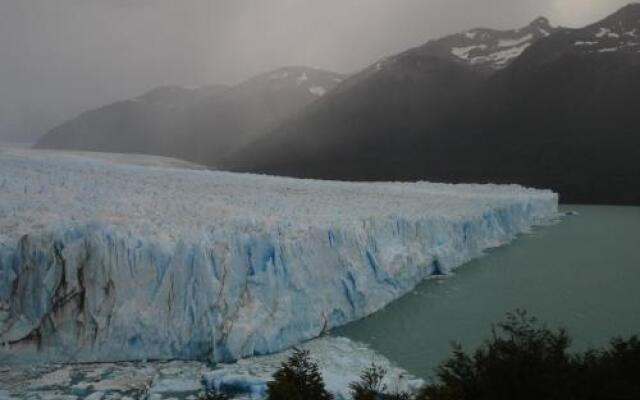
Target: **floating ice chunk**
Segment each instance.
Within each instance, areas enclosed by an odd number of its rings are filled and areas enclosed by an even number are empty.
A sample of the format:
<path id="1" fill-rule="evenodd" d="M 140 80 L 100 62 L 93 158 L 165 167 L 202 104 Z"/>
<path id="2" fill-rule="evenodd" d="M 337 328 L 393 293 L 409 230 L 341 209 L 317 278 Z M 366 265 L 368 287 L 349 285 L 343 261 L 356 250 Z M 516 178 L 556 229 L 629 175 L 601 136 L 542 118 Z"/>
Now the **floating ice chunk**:
<path id="1" fill-rule="evenodd" d="M 22 365 L 0 375 L 0 383 L 5 391 L 0 391 L 0 400 L 29 398 L 42 399 L 98 398 L 107 399 L 143 398 L 178 399 L 193 399 L 207 388 L 216 389 L 245 398 L 262 399 L 266 393 L 266 384 L 290 353 L 286 352 L 281 354 L 244 359 L 235 364 L 219 365 L 213 369 L 200 362 L 176 362 L 121 363 L 32 366 Z M 336 399 L 349 399 L 349 383 L 358 380 L 360 372 L 374 362 L 388 370 L 385 382 L 391 390 L 401 390 L 414 391 L 423 384 L 422 380 L 412 376 L 366 346 L 345 338 L 325 337 L 301 345 L 310 351 L 312 358 L 318 362 L 328 390 L 338 395 Z M 39 386 L 37 369 L 43 369 L 43 376 L 71 375 L 76 383 L 70 387 L 66 379 L 51 380 L 51 385 Z"/>
<path id="2" fill-rule="evenodd" d="M 309 350 L 312 358 L 318 365 L 328 391 L 334 394 L 338 400 L 346 400 L 351 398 L 349 384 L 358 381 L 360 373 L 373 363 L 386 369 L 387 373 L 384 382 L 390 390 L 414 392 L 423 385 L 424 381 L 411 375 L 404 370 L 395 366 L 387 359 L 371 350 L 366 346 L 345 338 L 325 337 L 303 344 L 301 348 Z M 265 395 L 267 382 L 271 381 L 274 373 L 288 357 L 290 353 L 286 352 L 281 354 L 242 360 L 230 365 L 220 365 L 218 369 L 205 374 L 204 380 L 208 388 L 240 394 L 250 398 L 259 398 Z"/>
<path id="3" fill-rule="evenodd" d="M 0 390 L 0 400 L 19 400 L 18 397 L 14 397 L 10 395 L 9 391 L 1 389 Z"/>
<path id="4" fill-rule="evenodd" d="M 15 365 L 8 371 L 0 371 L 0 385 L 5 391 L 6 396 L 11 396 L 18 399 L 45 399 L 100 398 L 104 400 L 117 399 L 145 399 L 155 397 L 165 398 L 193 399 L 205 389 L 202 381 L 203 373 L 209 369 L 202 362 L 185 362 L 113 363 L 58 365 L 47 364 L 41 365 Z M 68 380 L 58 380 L 46 386 L 41 386 L 37 383 L 44 376 L 56 375 L 58 371 L 68 371 L 74 384 L 70 386 Z"/>
<path id="5" fill-rule="evenodd" d="M 200 379 L 186 380 L 183 378 L 168 378 L 157 381 L 153 384 L 150 389 L 150 393 L 180 393 L 189 392 L 187 393 L 197 392 L 202 390 L 202 385 Z"/>
<path id="6" fill-rule="evenodd" d="M 66 386 L 70 385 L 72 379 L 69 368 L 62 368 L 51 372 L 39 377 L 30 384 L 29 389 L 39 389 L 51 387 L 56 386 Z"/>

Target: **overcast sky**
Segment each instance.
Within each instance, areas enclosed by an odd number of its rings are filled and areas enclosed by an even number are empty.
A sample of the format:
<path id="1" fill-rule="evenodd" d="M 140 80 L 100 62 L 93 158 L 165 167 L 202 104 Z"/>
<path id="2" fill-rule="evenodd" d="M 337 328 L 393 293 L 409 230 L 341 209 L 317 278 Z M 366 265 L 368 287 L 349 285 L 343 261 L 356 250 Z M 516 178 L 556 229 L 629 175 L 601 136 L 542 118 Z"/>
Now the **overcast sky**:
<path id="1" fill-rule="evenodd" d="M 134 96 L 154 87 L 169 84 L 196 86 L 212 83 L 234 83 L 260 72 L 286 65 L 305 65 L 347 73 L 355 71 L 383 57 L 446 34 L 480 26 L 503 28 L 521 27 L 540 15 L 549 17 L 554 25 L 581 26 L 610 14 L 631 0 L 0 0 L 0 138 L 25 138 L 43 133 L 54 125 L 84 110 Z"/>

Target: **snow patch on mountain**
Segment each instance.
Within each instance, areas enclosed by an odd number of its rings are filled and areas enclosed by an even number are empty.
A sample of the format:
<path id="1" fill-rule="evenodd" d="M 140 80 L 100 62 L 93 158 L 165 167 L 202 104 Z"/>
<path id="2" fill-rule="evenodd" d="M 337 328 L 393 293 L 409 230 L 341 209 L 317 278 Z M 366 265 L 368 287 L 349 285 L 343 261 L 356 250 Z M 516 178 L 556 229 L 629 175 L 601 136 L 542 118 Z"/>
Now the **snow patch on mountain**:
<path id="1" fill-rule="evenodd" d="M 474 50 L 484 50 L 489 46 L 482 44 L 478 45 L 473 45 L 465 47 L 455 47 L 451 49 L 452 54 L 462 59 L 468 60 L 471 58 L 470 55 Z"/>
<path id="2" fill-rule="evenodd" d="M 596 41 L 576 41 L 575 44 L 577 46 L 589 46 L 596 45 L 599 43 Z"/>
<path id="3" fill-rule="evenodd" d="M 303 72 L 302 75 L 301 75 L 296 79 L 296 83 L 298 86 L 305 82 L 309 79 L 306 72 Z"/>
<path id="4" fill-rule="evenodd" d="M 319 96 L 323 96 L 327 91 L 324 87 L 320 86 L 314 86 L 309 88 L 309 92 L 314 95 Z"/>
<path id="5" fill-rule="evenodd" d="M 498 30 L 479 28 L 459 34 L 448 36 L 434 42 L 434 44 L 443 47 L 459 60 L 474 66 L 482 66 L 492 69 L 503 69 L 518 57 L 531 45 L 538 40 L 545 37 L 558 30 L 550 25 L 546 18 L 538 18 L 529 25 L 521 29 L 500 31 Z"/>
<path id="6" fill-rule="evenodd" d="M 490 54 L 488 58 L 493 61 L 494 65 L 503 66 L 507 64 L 512 60 L 520 56 L 532 43 L 525 43 L 519 46 L 511 47 L 505 50 Z"/>
<path id="7" fill-rule="evenodd" d="M 514 39 L 500 39 L 497 46 L 500 47 L 512 47 L 517 46 L 526 42 L 530 42 L 533 38 L 533 34 L 530 33 L 520 38 Z"/>
<path id="8" fill-rule="evenodd" d="M 576 46 L 589 53 L 607 53 L 636 51 L 640 51 L 640 44 L 637 40 L 637 33 L 640 28 L 640 4 L 630 4 L 617 12 L 601 21 L 582 29 L 567 31 L 571 34 L 577 37 Z"/>
<path id="9" fill-rule="evenodd" d="M 620 36 L 619 34 L 612 32 L 611 31 L 611 30 L 607 28 L 601 27 L 597 33 L 594 35 L 598 38 L 608 37 L 613 38 L 619 38 Z"/>
<path id="10" fill-rule="evenodd" d="M 413 289 L 423 279 L 450 271 L 482 253 L 487 248 L 503 245 L 535 224 L 545 223 L 556 216 L 558 197 L 553 193 L 514 186 L 413 183 L 359 183 L 315 181 L 156 166 L 133 165 L 124 158 L 106 161 L 83 155 L 13 149 L 0 151 L 0 344 L 0 362 L 51 361 L 113 361 L 151 359 L 189 359 L 207 357 L 213 361 L 228 361 L 255 355 L 274 353 L 317 336 L 331 328 L 367 316 Z"/>

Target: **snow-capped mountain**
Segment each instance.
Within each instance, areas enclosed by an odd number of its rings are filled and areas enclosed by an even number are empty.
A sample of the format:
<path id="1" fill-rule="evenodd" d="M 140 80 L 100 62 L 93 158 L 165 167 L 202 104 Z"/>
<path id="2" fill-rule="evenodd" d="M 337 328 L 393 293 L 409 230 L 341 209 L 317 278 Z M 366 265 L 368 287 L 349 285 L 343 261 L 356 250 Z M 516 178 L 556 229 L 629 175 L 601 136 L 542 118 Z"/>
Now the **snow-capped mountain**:
<path id="1" fill-rule="evenodd" d="M 596 23 L 580 29 L 554 28 L 542 17 L 520 30 L 504 31 L 476 29 L 432 41 L 376 63 L 348 79 L 330 94 L 272 133 L 232 156 L 227 164 L 231 169 L 316 178 L 362 180 L 429 180 L 467 182 L 472 181 L 513 183 L 552 188 L 560 192 L 565 201 L 640 204 L 640 191 L 635 183 L 640 175 L 640 136 L 636 133 L 640 122 L 640 55 L 638 48 L 640 4 L 633 4 Z"/>
<path id="2" fill-rule="evenodd" d="M 396 176 L 388 169 L 389 175 L 373 173 L 369 165 L 381 162 L 375 169 L 380 168 L 389 154 L 413 152 L 415 148 L 411 142 L 433 127 L 458 101 L 483 82 L 487 76 L 506 67 L 528 46 L 556 31 L 545 18 L 538 18 L 525 28 L 503 31 L 480 28 L 430 41 L 423 45 L 383 59 L 347 79 L 334 91 L 268 135 L 224 159 L 223 166 L 232 169 L 342 179 L 382 178 L 387 179 Z M 421 174 L 415 173 L 412 177 L 419 178 Z"/>
<path id="3" fill-rule="evenodd" d="M 412 53 L 423 53 L 436 54 L 445 58 L 449 57 L 464 65 L 472 66 L 481 69 L 487 69 L 489 72 L 505 68 L 535 42 L 556 32 L 562 28 L 552 26 L 547 18 L 539 17 L 523 28 L 508 30 L 498 30 L 486 28 L 477 28 L 431 41 L 422 46 L 391 57 L 386 57 L 370 66 L 367 71 L 380 71 L 390 66 L 408 54 Z"/>
<path id="4" fill-rule="evenodd" d="M 527 48 L 540 39 L 548 36 L 560 29 L 552 26 L 547 18 L 539 17 L 527 26 L 520 29 L 503 31 L 491 29 L 479 28 L 446 37 L 437 41 L 438 45 L 443 47 L 459 60 L 470 65 L 487 67 L 493 69 L 501 69 L 507 67 L 511 62 L 522 54 Z"/>
<path id="5" fill-rule="evenodd" d="M 49 132 L 35 145 L 40 148 L 66 149 L 151 154 L 176 157 L 203 164 L 215 166 L 220 157 L 254 140 L 327 93 L 339 84 L 343 76 L 335 73 L 303 67 L 287 67 L 258 76 L 233 87 L 219 85 L 190 89 L 173 86 L 156 88 L 134 99 L 119 102 L 94 110 L 89 111 Z"/>
<path id="6" fill-rule="evenodd" d="M 635 3 L 625 7 L 618 12 L 599 22 L 583 29 L 572 31 L 568 31 L 567 35 L 571 37 L 576 48 L 586 53 L 595 52 L 603 53 L 614 52 L 631 52 L 640 53 L 640 3 Z"/>

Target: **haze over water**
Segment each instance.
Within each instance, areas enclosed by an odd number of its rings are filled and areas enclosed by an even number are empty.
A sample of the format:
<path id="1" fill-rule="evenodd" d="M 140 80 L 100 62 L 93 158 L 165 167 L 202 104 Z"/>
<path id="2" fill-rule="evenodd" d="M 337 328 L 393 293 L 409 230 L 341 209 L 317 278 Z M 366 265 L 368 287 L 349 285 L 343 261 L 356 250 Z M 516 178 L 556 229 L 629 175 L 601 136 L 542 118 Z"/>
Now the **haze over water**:
<path id="1" fill-rule="evenodd" d="M 416 375 L 426 378 L 433 376 L 433 369 L 451 353 L 451 341 L 459 341 L 466 350 L 474 348 L 490 335 L 491 323 L 503 320 L 505 314 L 518 308 L 525 309 L 552 327 L 563 326 L 569 330 L 575 350 L 581 350 L 606 344 L 611 337 L 640 334 L 640 306 L 637 301 L 640 290 L 640 207 L 564 206 L 563 211 L 576 210 L 580 215 L 564 217 L 558 225 L 536 229 L 532 234 L 521 237 L 510 245 L 490 251 L 486 257 L 473 261 L 457 270 L 454 276 L 425 282 L 417 287 L 415 291 L 370 317 L 337 330 L 335 334 L 364 342 Z"/>

